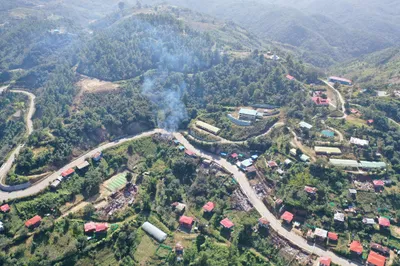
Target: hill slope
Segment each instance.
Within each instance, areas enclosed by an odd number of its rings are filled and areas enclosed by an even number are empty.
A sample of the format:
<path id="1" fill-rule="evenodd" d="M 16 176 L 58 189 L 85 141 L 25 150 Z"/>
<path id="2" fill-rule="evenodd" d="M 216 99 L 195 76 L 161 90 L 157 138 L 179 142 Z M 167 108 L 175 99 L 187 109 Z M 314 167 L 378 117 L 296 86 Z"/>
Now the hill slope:
<path id="1" fill-rule="evenodd" d="M 337 75 L 344 75 L 352 79 L 357 83 L 364 87 L 377 88 L 383 89 L 388 88 L 400 88 L 400 48 L 391 48 L 376 52 L 362 57 L 356 60 L 345 63 L 332 69 Z"/>

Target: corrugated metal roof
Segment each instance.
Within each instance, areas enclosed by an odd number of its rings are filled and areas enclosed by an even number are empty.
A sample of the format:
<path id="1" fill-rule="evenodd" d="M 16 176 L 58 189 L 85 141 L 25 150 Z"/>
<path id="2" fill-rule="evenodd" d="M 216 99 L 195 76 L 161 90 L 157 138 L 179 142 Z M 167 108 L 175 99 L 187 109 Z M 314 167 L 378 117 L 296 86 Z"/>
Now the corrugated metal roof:
<path id="1" fill-rule="evenodd" d="M 340 149 L 336 147 L 325 147 L 315 146 L 314 148 L 317 153 L 321 153 L 322 151 L 322 153 L 333 154 L 340 154 L 342 153 Z"/>
<path id="2" fill-rule="evenodd" d="M 215 134 L 218 134 L 220 130 L 219 128 L 209 124 L 202 121 L 196 121 L 196 126 L 202 128 L 211 132 Z"/>
<path id="3" fill-rule="evenodd" d="M 301 128 L 305 128 L 310 129 L 313 127 L 312 125 L 303 121 L 302 120 L 299 124 Z"/>
<path id="4" fill-rule="evenodd" d="M 240 116 L 242 114 L 251 116 L 255 116 L 257 115 L 257 111 L 256 110 L 246 109 L 242 108 L 242 110 L 241 108 L 239 112 Z"/>

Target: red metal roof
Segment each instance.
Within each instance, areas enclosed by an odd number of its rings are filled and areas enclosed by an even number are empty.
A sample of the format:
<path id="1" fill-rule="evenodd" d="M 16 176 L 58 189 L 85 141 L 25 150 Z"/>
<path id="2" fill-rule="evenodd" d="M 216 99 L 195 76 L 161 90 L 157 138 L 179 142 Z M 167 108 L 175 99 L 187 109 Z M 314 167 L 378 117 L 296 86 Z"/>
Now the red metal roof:
<path id="1" fill-rule="evenodd" d="M 266 218 L 262 217 L 263 218 L 259 218 L 259 223 L 265 225 L 269 225 L 270 223 Z"/>
<path id="2" fill-rule="evenodd" d="M 375 186 L 384 186 L 385 184 L 386 183 L 382 180 L 373 180 L 374 187 Z"/>
<path id="3" fill-rule="evenodd" d="M 96 224 L 93 222 L 88 222 L 90 223 L 86 223 L 84 226 L 84 231 L 87 232 L 95 231 L 96 229 Z"/>
<path id="4" fill-rule="evenodd" d="M 190 226 L 193 224 L 194 219 L 192 217 L 188 217 L 183 215 L 183 216 L 180 217 L 179 222 L 181 225 L 185 225 Z"/>
<path id="5" fill-rule="evenodd" d="M 236 153 L 234 153 L 229 156 L 235 159 L 239 158 L 238 157 L 238 154 Z"/>
<path id="6" fill-rule="evenodd" d="M 384 217 L 379 217 L 378 222 L 379 220 L 379 224 L 380 226 L 389 227 L 390 225 L 390 220 Z"/>
<path id="7" fill-rule="evenodd" d="M 321 97 L 312 97 L 312 100 L 315 104 L 320 105 L 329 105 L 329 100 L 327 99 L 325 99 Z"/>
<path id="8" fill-rule="evenodd" d="M 10 206 L 7 204 L 5 204 L 1 206 L 0 209 L 2 212 L 6 212 L 10 211 Z"/>
<path id="9" fill-rule="evenodd" d="M 290 223 L 293 219 L 294 217 L 295 216 L 291 213 L 287 211 L 285 211 L 281 217 L 281 219 L 285 220 L 285 221 Z"/>
<path id="10" fill-rule="evenodd" d="M 189 150 L 185 150 L 185 154 L 189 156 L 191 156 L 195 155 L 195 153 Z"/>
<path id="11" fill-rule="evenodd" d="M 269 168 L 270 167 L 278 167 L 277 163 L 274 161 L 268 161 Z"/>
<path id="12" fill-rule="evenodd" d="M 315 194 L 317 190 L 317 188 L 308 186 L 305 186 L 304 189 L 304 191 L 308 193 Z"/>
<path id="13" fill-rule="evenodd" d="M 332 232 L 328 232 L 328 238 L 331 240 L 337 241 L 338 239 L 338 234 Z"/>
<path id="14" fill-rule="evenodd" d="M 325 257 L 321 257 L 320 260 L 320 265 L 323 266 L 330 266 L 331 262 L 331 258 Z"/>
<path id="15" fill-rule="evenodd" d="M 75 170 L 71 168 L 67 170 L 63 172 L 62 172 L 61 176 L 63 177 L 67 177 L 75 172 Z"/>
<path id="16" fill-rule="evenodd" d="M 226 218 L 222 220 L 221 219 L 220 223 L 222 226 L 228 229 L 232 228 L 234 225 L 234 223 L 227 218 Z"/>
<path id="17" fill-rule="evenodd" d="M 367 120 L 367 123 L 371 124 L 374 123 L 374 120 L 370 119 L 371 120 Z"/>
<path id="18" fill-rule="evenodd" d="M 96 226 L 95 230 L 97 231 L 95 232 L 103 232 L 108 230 L 108 224 L 106 223 L 97 223 Z"/>
<path id="19" fill-rule="evenodd" d="M 28 227 L 39 225 L 37 224 L 40 223 L 42 219 L 39 215 L 37 215 L 35 216 L 34 217 L 30 219 L 25 222 L 25 226 Z"/>
<path id="20" fill-rule="evenodd" d="M 363 251 L 363 247 L 360 242 L 353 240 L 353 241 L 350 245 L 350 250 L 359 254 L 361 254 Z"/>
<path id="21" fill-rule="evenodd" d="M 286 74 L 286 78 L 290 80 L 294 80 L 295 78 L 292 76 L 288 74 L 287 76 Z"/>
<path id="22" fill-rule="evenodd" d="M 215 206 L 216 205 L 212 202 L 208 202 L 203 206 L 203 210 L 207 212 L 209 212 L 213 211 L 213 210 Z"/>
<path id="23" fill-rule="evenodd" d="M 372 264 L 376 266 L 384 266 L 386 261 L 386 258 L 383 256 L 373 251 L 372 250 L 369 254 L 368 259 L 367 258 L 368 263 Z"/>

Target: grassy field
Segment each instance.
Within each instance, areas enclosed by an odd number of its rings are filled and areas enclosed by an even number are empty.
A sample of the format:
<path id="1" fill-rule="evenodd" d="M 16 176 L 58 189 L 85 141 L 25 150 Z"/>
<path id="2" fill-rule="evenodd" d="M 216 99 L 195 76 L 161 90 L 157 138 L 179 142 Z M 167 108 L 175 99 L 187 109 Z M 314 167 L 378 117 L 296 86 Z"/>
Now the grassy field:
<path id="1" fill-rule="evenodd" d="M 125 172 L 116 175 L 112 177 L 104 183 L 104 186 L 109 190 L 112 192 L 117 191 L 121 189 L 126 186 L 127 181 L 126 177 L 127 173 Z"/>
<path id="2" fill-rule="evenodd" d="M 153 239 L 149 237 L 146 233 L 143 232 L 143 235 L 140 243 L 136 251 L 134 256 L 139 263 L 139 265 L 146 265 L 151 256 L 155 256 L 154 255 L 158 246 Z"/>

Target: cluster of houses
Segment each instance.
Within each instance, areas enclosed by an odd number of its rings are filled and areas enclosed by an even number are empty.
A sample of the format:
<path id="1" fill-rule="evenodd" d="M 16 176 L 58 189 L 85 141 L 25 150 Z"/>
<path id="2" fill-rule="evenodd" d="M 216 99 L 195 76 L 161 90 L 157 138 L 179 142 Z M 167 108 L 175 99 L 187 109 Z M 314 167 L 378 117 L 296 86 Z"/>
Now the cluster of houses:
<path id="1" fill-rule="evenodd" d="M 379 244 L 371 242 L 370 245 L 370 252 L 368 256 L 366 265 L 375 266 L 384 266 L 386 262 L 386 257 L 390 256 L 390 249 Z M 330 232 L 321 228 L 315 228 L 313 232 L 311 229 L 307 232 L 306 237 L 307 241 L 315 241 L 322 244 L 328 243 L 333 244 L 338 244 L 339 235 L 334 232 Z M 349 247 L 349 251 L 356 256 L 360 256 L 363 252 L 364 248 L 359 241 L 353 240 Z M 291 226 L 294 219 L 294 214 L 286 210 L 280 217 L 284 225 Z M 388 218 L 380 216 L 377 220 L 380 227 L 385 230 L 389 228 L 390 224 L 390 220 Z M 343 223 L 345 219 L 345 214 L 337 212 L 334 216 L 334 220 L 339 223 Z M 319 262 L 321 266 L 329 266 L 331 262 L 331 259 L 326 257 L 321 257 Z M 364 224 L 375 224 L 375 219 L 369 218 L 364 218 L 363 220 Z M 316 192 L 315 188 L 305 186 L 305 191 L 312 194 Z M 299 225 L 298 221 L 294 223 Z"/>
<path id="2" fill-rule="evenodd" d="M 63 180 L 67 180 L 76 172 L 74 171 L 78 171 L 82 172 L 90 166 L 90 163 L 86 160 L 81 163 L 77 165 L 73 168 L 70 168 L 62 172 L 57 178 L 57 179 L 52 182 L 50 186 L 53 189 L 57 189 L 62 182 Z M 102 156 L 102 152 L 98 151 L 100 152 L 96 152 L 92 157 L 92 159 L 94 162 L 98 162 L 101 160 Z"/>
<path id="3" fill-rule="evenodd" d="M 324 91 L 317 90 L 319 91 L 313 91 L 312 94 L 311 100 L 313 101 L 316 106 L 329 106 L 330 103 L 328 98 L 327 100 L 327 96 L 324 93 Z"/>

